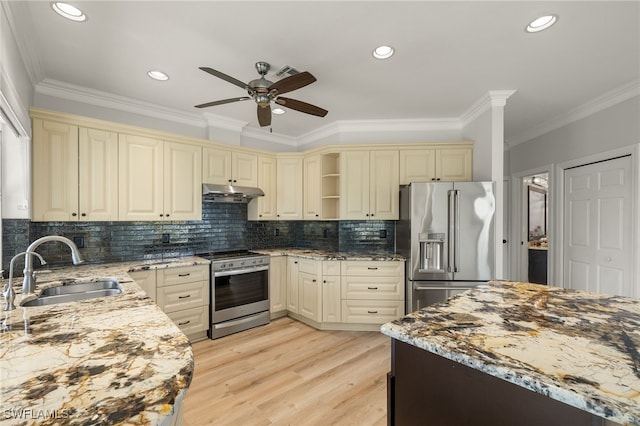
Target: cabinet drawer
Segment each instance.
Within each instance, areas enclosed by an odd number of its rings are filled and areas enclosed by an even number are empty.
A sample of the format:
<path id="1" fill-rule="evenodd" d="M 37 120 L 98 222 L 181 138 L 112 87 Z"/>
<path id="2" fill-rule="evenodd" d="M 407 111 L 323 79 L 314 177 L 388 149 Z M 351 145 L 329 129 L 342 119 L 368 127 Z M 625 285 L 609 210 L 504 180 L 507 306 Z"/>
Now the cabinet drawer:
<path id="1" fill-rule="evenodd" d="M 348 323 L 371 324 L 382 324 L 402 317 L 404 313 L 404 305 L 403 301 L 380 301 L 358 300 L 342 300 L 342 323 Z"/>
<path id="2" fill-rule="evenodd" d="M 404 262 L 398 261 L 343 261 L 342 270 L 342 274 L 348 276 L 404 276 Z"/>
<path id="3" fill-rule="evenodd" d="M 183 333 L 188 335 L 203 331 L 208 329 L 208 306 L 199 307 L 167 313 L 167 315 L 180 329 Z"/>
<path id="4" fill-rule="evenodd" d="M 373 277 L 351 276 L 346 276 L 342 278 L 342 299 L 356 299 L 379 300 L 404 300 L 404 281 L 399 277 Z"/>
<path id="5" fill-rule="evenodd" d="M 157 269 L 157 283 L 158 287 L 170 286 L 179 284 L 209 280 L 209 269 L 208 265 L 197 265 L 193 266 L 161 269 Z"/>
<path id="6" fill-rule="evenodd" d="M 157 294 L 158 300 L 158 304 L 165 313 L 174 312 L 180 310 L 204 306 L 209 304 L 209 285 L 208 281 L 200 281 L 200 282 L 180 284 L 159 288 Z"/>
<path id="7" fill-rule="evenodd" d="M 322 261 L 322 271 L 323 275 L 329 276 L 330 275 L 340 275 L 341 273 L 341 261 Z"/>
<path id="8" fill-rule="evenodd" d="M 319 267 L 321 261 L 311 259 L 303 258 L 297 258 L 299 270 L 301 272 L 317 275 L 320 272 Z"/>

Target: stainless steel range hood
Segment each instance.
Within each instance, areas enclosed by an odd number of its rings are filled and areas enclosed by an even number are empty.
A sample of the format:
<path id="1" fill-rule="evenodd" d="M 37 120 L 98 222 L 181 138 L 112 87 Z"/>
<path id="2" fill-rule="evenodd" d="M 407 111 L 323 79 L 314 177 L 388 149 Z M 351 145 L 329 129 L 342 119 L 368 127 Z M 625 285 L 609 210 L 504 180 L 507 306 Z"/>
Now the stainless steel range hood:
<path id="1" fill-rule="evenodd" d="M 248 203 L 254 198 L 265 195 L 261 189 L 256 187 L 250 187 L 205 183 L 202 186 L 203 201 L 212 202 L 225 202 Z"/>

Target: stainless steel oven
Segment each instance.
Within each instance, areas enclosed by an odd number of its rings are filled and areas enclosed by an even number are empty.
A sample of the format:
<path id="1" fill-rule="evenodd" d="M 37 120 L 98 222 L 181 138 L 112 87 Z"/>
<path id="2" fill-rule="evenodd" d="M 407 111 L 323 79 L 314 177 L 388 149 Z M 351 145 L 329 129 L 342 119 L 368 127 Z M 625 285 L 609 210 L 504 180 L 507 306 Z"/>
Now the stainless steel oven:
<path id="1" fill-rule="evenodd" d="M 238 252 L 213 253 L 199 256 L 211 259 L 210 288 L 210 325 L 208 336 L 214 339 L 261 325 L 268 324 L 270 319 L 269 312 L 270 307 L 269 294 L 269 268 L 270 260 L 269 256 L 245 251 Z"/>

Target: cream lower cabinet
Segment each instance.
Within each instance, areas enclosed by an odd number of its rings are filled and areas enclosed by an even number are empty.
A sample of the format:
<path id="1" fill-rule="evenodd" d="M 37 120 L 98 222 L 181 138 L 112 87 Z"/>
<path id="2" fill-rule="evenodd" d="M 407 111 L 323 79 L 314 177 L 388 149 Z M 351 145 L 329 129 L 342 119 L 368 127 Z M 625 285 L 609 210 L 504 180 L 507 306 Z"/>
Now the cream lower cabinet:
<path id="1" fill-rule="evenodd" d="M 192 341 L 205 338 L 209 325 L 209 301 L 210 296 L 209 273 L 209 265 L 196 265 L 191 266 L 132 272 L 128 274 L 167 315 Z"/>
<path id="2" fill-rule="evenodd" d="M 287 307 L 287 256 L 270 256 L 269 283 L 270 314 L 272 319 L 275 318 L 286 315 Z"/>
<path id="3" fill-rule="evenodd" d="M 299 258 L 287 256 L 287 261 L 287 307 L 287 311 L 296 314 L 299 312 L 299 292 L 298 288 L 299 278 Z"/>
<path id="4" fill-rule="evenodd" d="M 335 323 L 341 322 L 341 261 L 322 261 L 322 322 Z"/>
<path id="5" fill-rule="evenodd" d="M 396 261 L 342 261 L 342 314 L 341 319 L 343 323 L 372 324 L 382 324 L 400 318 L 404 313 L 404 262 Z"/>
<path id="6" fill-rule="evenodd" d="M 119 220 L 148 220 L 157 221 L 166 220 L 202 220 L 202 148 L 198 146 L 161 140 L 135 135 L 119 134 Z"/>
<path id="7" fill-rule="evenodd" d="M 320 322 L 322 317 L 322 287 L 321 283 L 322 275 L 322 261 L 304 258 L 299 258 L 298 263 L 298 314 L 313 321 Z"/>

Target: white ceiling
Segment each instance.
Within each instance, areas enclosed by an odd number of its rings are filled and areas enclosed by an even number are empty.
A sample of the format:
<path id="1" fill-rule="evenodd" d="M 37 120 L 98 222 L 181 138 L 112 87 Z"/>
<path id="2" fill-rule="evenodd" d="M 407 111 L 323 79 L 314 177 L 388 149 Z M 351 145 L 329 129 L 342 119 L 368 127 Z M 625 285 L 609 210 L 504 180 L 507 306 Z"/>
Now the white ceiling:
<path id="1" fill-rule="evenodd" d="M 318 81 L 286 95 L 328 109 L 325 119 L 292 111 L 273 118 L 272 133 L 296 138 L 335 121 L 397 119 L 431 119 L 458 118 L 490 90 L 516 90 L 505 108 L 505 140 L 518 140 L 522 135 L 606 93 L 637 81 L 640 74 L 640 3 L 636 1 L 570 1 L 566 2 L 512 1 L 489 2 L 481 1 L 285 1 L 70 1 L 89 16 L 88 22 L 74 23 L 55 15 L 47 1 L 10 2 L 21 40 L 30 51 L 27 57 L 35 82 L 51 81 L 71 84 L 197 115 L 209 112 L 258 127 L 253 100 L 198 110 L 193 105 L 219 99 L 246 96 L 242 89 L 197 69 L 206 65 L 245 82 L 258 77 L 253 63 L 264 60 L 273 66 L 268 79 L 277 80 L 273 73 L 286 64 L 312 73 Z M 523 31 L 529 21 L 547 12 L 559 15 L 557 25 L 536 35 Z M 379 44 L 393 45 L 397 53 L 387 61 L 373 59 L 371 50 Z M 152 81 L 145 72 L 158 68 L 171 76 L 167 82 Z"/>

